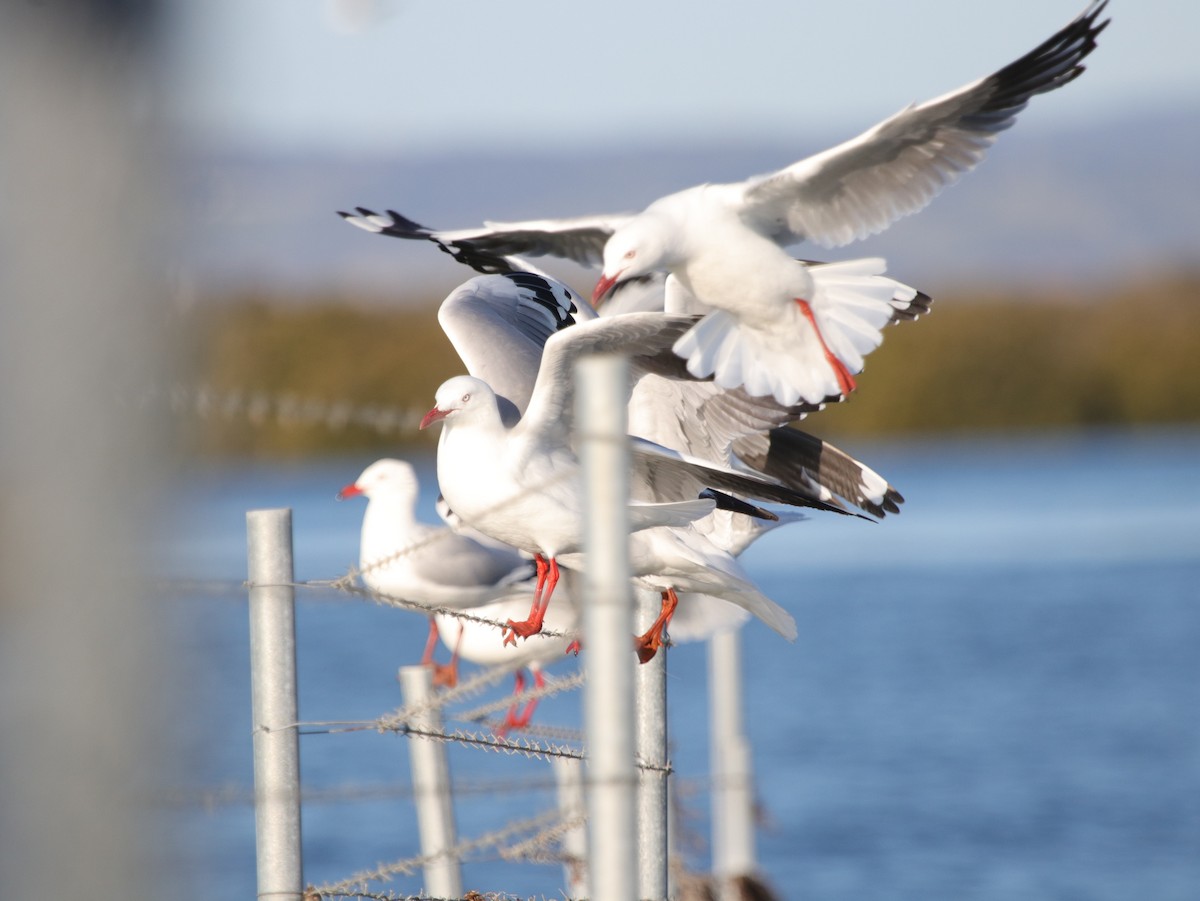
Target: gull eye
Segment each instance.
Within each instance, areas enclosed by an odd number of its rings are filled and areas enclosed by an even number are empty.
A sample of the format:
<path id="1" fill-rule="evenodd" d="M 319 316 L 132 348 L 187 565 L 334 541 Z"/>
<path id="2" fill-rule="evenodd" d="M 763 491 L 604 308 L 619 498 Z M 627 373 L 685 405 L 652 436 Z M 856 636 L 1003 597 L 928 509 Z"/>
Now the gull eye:
<path id="1" fill-rule="evenodd" d="M 627 260 L 634 258 L 636 255 L 636 250 L 631 249 L 625 253 L 623 258 Z"/>
<path id="2" fill-rule="evenodd" d="M 462 395 L 461 402 L 465 404 L 469 401 L 471 397 L 470 393 Z"/>

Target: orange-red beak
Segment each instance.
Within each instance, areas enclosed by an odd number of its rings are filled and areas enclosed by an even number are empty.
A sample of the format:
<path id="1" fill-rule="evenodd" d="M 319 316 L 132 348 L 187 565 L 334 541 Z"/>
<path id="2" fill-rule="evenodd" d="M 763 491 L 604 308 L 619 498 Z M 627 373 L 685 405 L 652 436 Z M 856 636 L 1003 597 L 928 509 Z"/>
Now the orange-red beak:
<path id="1" fill-rule="evenodd" d="M 343 487 L 336 495 L 337 500 L 343 500 L 351 497 L 360 496 L 363 492 L 356 484 L 352 483 Z"/>
<path id="2" fill-rule="evenodd" d="M 444 411 L 435 406 L 435 407 L 425 414 L 419 425 L 419 430 L 423 430 L 434 423 L 445 418 L 452 411 L 446 410 Z"/>
<path id="3" fill-rule="evenodd" d="M 619 272 L 614 275 L 609 277 L 601 277 L 598 281 L 594 289 L 592 297 L 593 305 L 598 306 L 616 283 L 622 272 Z"/>

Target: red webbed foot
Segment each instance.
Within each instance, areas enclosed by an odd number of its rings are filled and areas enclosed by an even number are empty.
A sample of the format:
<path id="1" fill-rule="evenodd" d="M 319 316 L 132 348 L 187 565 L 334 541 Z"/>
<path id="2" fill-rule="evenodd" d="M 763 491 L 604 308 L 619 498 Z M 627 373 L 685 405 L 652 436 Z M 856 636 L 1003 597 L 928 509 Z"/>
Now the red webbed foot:
<path id="1" fill-rule="evenodd" d="M 812 326 L 820 344 L 825 357 L 833 371 L 838 382 L 840 390 L 843 395 L 848 395 L 857 389 L 856 382 L 849 370 L 841 360 L 830 350 L 818 325 L 810 304 L 805 300 L 797 298 L 796 302 L 800 308 L 802 313 Z"/>
<path id="2" fill-rule="evenodd" d="M 664 633 L 673 615 L 678 604 L 678 598 L 673 588 L 662 592 L 662 605 L 659 615 L 649 629 L 642 635 L 634 638 L 634 648 L 640 663 L 644 664 L 653 659 L 657 652 L 664 644 Z"/>

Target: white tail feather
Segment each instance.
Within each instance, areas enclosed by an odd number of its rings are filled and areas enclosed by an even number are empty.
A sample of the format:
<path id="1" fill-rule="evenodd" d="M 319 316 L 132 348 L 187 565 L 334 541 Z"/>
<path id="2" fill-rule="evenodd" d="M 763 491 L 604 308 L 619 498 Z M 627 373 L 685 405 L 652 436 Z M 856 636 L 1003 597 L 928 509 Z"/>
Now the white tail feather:
<path id="1" fill-rule="evenodd" d="M 727 595 L 727 599 L 732 601 L 762 621 L 768 626 L 789 641 L 795 641 L 798 635 L 798 631 L 794 618 L 785 610 L 747 582 L 739 593 Z"/>
<path id="2" fill-rule="evenodd" d="M 716 502 L 708 498 L 688 501 L 667 503 L 635 503 L 629 505 L 630 527 L 634 531 L 661 526 L 682 527 L 712 512 L 716 507 Z"/>
<path id="3" fill-rule="evenodd" d="M 742 322 L 732 313 L 721 309 L 710 313 L 676 342 L 673 351 L 687 362 L 688 372 L 699 378 L 711 377 L 723 388 L 743 387 L 753 396 L 772 395 L 781 404 L 816 403 L 843 394 L 840 381 L 821 344 L 821 339 L 852 375 L 862 371 L 865 356 L 882 343 L 881 329 L 918 294 L 914 289 L 883 276 L 885 262 L 880 258 L 865 258 L 808 267 L 814 283 L 813 297 L 807 299 L 820 332 L 819 337 L 797 303 L 780 307 L 778 319 L 768 326 L 755 327 Z"/>

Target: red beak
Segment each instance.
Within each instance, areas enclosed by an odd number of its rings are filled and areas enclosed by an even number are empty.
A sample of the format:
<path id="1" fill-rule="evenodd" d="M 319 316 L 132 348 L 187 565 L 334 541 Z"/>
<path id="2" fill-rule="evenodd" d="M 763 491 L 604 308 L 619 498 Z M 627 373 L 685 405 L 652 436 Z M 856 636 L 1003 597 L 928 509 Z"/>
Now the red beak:
<path id="1" fill-rule="evenodd" d="M 342 488 L 336 495 L 337 500 L 343 500 L 351 497 L 360 496 L 363 492 L 356 484 L 351 483 Z"/>
<path id="2" fill-rule="evenodd" d="M 598 281 L 594 289 L 592 297 L 592 301 L 594 305 L 599 306 L 603 299 L 610 291 L 616 283 L 621 273 L 621 271 L 610 277 L 601 277 Z"/>
<path id="3" fill-rule="evenodd" d="M 435 407 L 425 414 L 419 425 L 419 430 L 423 430 L 434 423 L 443 419 L 452 411 L 448 410 L 444 411 L 435 406 Z"/>

